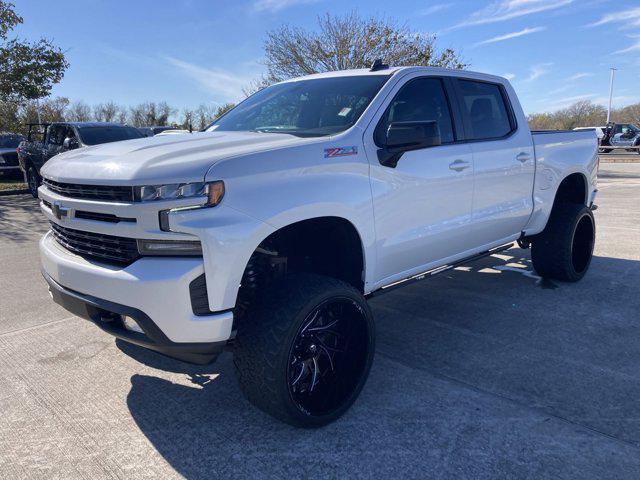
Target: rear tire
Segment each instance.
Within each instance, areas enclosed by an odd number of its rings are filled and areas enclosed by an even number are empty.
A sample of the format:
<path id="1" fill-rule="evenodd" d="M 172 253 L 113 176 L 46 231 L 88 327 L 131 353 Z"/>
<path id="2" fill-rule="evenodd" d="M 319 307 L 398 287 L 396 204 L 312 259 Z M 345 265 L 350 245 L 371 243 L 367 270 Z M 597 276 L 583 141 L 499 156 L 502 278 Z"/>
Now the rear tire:
<path id="1" fill-rule="evenodd" d="M 579 280 L 586 274 L 591 261 L 595 240 L 595 222 L 591 209 L 584 205 L 578 204 L 559 204 L 554 207 L 546 227 L 542 233 L 532 238 L 531 258 L 535 270 L 541 277 L 570 282 L 575 282 Z"/>
<path id="2" fill-rule="evenodd" d="M 41 180 L 40 176 L 33 165 L 30 165 L 27 170 L 27 185 L 30 192 L 34 198 L 38 198 L 38 188 L 41 184 Z"/>
<path id="3" fill-rule="evenodd" d="M 323 426 L 339 418 L 354 402 L 365 384 L 373 360 L 375 345 L 375 332 L 372 314 L 362 294 L 350 285 L 337 279 L 311 274 L 296 274 L 285 278 L 266 291 L 255 303 L 238 329 L 234 354 L 234 361 L 241 389 L 249 401 L 265 412 L 284 422 L 297 427 L 311 428 Z"/>

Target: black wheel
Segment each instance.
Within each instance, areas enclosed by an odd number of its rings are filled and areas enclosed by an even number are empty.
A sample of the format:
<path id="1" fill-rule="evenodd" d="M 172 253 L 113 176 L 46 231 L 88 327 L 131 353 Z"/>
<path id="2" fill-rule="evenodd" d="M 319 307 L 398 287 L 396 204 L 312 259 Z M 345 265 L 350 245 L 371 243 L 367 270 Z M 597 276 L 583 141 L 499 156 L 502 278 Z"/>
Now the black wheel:
<path id="1" fill-rule="evenodd" d="M 30 192 L 34 198 L 38 198 L 38 194 L 37 190 L 41 183 L 40 177 L 34 166 L 29 166 L 27 172 L 27 182 L 28 188 Z"/>
<path id="2" fill-rule="evenodd" d="M 320 427 L 337 419 L 354 403 L 365 383 L 374 357 L 375 332 L 372 314 L 362 294 L 348 284 L 337 279 L 309 274 L 296 274 L 284 279 L 264 293 L 238 328 L 234 360 L 241 388 L 250 402 L 267 413 L 286 423 L 299 427 Z"/>
<path id="3" fill-rule="evenodd" d="M 532 238 L 532 244 L 531 255 L 534 268 L 540 276 L 570 282 L 575 282 L 581 279 L 586 273 L 591 261 L 595 240 L 595 223 L 592 210 L 584 205 L 576 204 L 559 204 L 554 207 L 545 230 L 540 234 Z"/>

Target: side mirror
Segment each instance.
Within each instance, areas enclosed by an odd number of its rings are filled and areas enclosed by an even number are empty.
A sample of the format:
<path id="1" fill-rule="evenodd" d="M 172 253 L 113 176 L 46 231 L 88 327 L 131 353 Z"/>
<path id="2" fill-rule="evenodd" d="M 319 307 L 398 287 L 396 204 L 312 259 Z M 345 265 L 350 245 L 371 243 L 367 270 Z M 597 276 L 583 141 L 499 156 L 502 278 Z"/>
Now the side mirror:
<path id="1" fill-rule="evenodd" d="M 389 125 L 386 135 L 385 146 L 378 151 L 378 159 L 382 165 L 390 167 L 396 167 L 397 163 L 404 152 L 442 145 L 439 128 L 436 121 L 410 121 L 408 122 L 395 122 Z"/>
<path id="2" fill-rule="evenodd" d="M 79 147 L 78 141 L 74 138 L 73 138 L 68 137 L 64 139 L 63 143 L 63 147 L 66 151 L 67 150 L 75 149 Z"/>

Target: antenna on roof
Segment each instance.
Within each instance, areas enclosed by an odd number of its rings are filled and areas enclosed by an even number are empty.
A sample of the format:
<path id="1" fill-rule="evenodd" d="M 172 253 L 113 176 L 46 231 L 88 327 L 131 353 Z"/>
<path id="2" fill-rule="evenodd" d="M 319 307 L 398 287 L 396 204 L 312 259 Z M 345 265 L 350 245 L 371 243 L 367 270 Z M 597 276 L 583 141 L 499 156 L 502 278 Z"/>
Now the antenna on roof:
<path id="1" fill-rule="evenodd" d="M 371 65 L 370 70 L 372 72 L 380 70 L 388 69 L 389 65 L 383 63 L 382 59 L 379 58 L 374 60 L 373 64 Z"/>

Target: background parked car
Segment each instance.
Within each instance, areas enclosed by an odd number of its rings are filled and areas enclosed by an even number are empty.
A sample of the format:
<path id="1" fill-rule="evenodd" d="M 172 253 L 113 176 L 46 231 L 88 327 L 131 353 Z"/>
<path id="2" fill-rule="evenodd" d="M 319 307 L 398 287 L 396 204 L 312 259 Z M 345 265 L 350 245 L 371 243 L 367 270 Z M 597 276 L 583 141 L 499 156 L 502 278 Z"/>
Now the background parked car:
<path id="1" fill-rule="evenodd" d="M 595 132 L 599 142 L 601 141 L 604 136 L 606 128 L 606 126 L 599 126 L 595 127 L 577 127 L 573 129 L 577 131 L 584 130 L 595 130 Z"/>
<path id="2" fill-rule="evenodd" d="M 159 136 L 171 135 L 192 133 L 191 131 L 184 129 L 174 129 L 170 130 L 166 130 L 156 135 Z"/>
<path id="3" fill-rule="evenodd" d="M 43 164 L 57 154 L 73 149 L 100 144 L 145 137 L 137 128 L 114 123 L 96 122 L 62 122 L 47 124 L 29 124 L 29 133 L 27 139 L 21 142 L 17 150 L 20 167 L 24 175 L 25 180 L 32 195 L 37 198 L 37 190 L 41 182 L 39 171 Z"/>
<path id="4" fill-rule="evenodd" d="M 18 134 L 7 132 L 0 133 L 0 176 L 14 176 L 18 175 L 20 171 L 17 152 L 17 147 L 23 139 L 23 136 Z"/>
<path id="5" fill-rule="evenodd" d="M 605 126 L 595 127 L 578 127 L 573 130 L 595 130 L 598 139 L 599 147 L 599 153 L 609 153 L 617 149 L 622 149 L 640 154 L 640 128 L 633 124 L 627 123 L 617 123 L 611 122 Z"/>
<path id="6" fill-rule="evenodd" d="M 173 130 L 178 130 L 178 128 L 174 126 L 147 126 L 143 127 L 138 127 L 142 134 L 148 137 L 151 137 L 166 131 Z"/>

